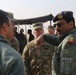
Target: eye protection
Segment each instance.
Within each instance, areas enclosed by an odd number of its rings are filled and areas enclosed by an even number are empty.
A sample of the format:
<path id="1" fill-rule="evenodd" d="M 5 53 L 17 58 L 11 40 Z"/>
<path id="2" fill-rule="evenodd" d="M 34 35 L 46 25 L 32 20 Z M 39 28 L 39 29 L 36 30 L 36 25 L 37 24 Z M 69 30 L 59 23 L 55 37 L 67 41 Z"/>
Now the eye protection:
<path id="1" fill-rule="evenodd" d="M 54 24 L 54 27 L 59 26 L 57 27 L 61 27 L 61 25 L 63 24 L 59 23 L 58 24 Z"/>

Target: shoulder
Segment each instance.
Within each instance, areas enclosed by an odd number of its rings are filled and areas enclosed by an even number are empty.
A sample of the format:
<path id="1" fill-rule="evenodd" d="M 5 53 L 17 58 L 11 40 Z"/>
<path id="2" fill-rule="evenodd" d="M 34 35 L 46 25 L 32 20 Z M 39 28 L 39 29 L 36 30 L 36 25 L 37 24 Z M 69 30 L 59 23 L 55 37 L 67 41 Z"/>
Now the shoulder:
<path id="1" fill-rule="evenodd" d="M 34 46 L 36 44 L 35 40 L 30 41 L 27 45 L 28 46 Z"/>
<path id="2" fill-rule="evenodd" d="M 71 34 L 67 36 L 63 41 L 63 43 L 67 43 L 76 44 L 76 38 L 75 40 L 76 36 L 76 35 Z"/>
<path id="3" fill-rule="evenodd" d="M 6 59 L 6 55 L 8 58 L 18 59 L 21 59 L 21 55 L 13 48 L 9 45 L 5 44 L 4 43 L 2 47 L 1 45 L 2 53 Z"/>
<path id="4" fill-rule="evenodd" d="M 33 40 L 29 42 L 24 48 L 23 52 L 25 52 L 34 47 L 35 45 L 35 40 Z"/>
<path id="5" fill-rule="evenodd" d="M 21 55 L 14 49 L 10 46 L 6 44 L 5 43 L 2 47 L 0 44 L 1 48 L 0 49 L 2 51 L 0 51 L 2 58 L 3 61 L 4 59 L 3 63 L 7 63 L 8 60 L 9 63 L 12 62 L 10 63 L 18 61 L 22 61 Z"/>
<path id="6" fill-rule="evenodd" d="M 63 39 L 64 39 L 59 46 L 61 46 L 64 51 L 67 51 L 69 49 L 69 50 L 71 49 L 72 50 L 75 49 L 76 39 L 75 40 L 76 36 L 72 34 L 69 35 Z M 62 45 L 62 46 L 61 45 Z"/>
<path id="7" fill-rule="evenodd" d="M 71 34 L 69 35 L 63 40 L 59 46 L 59 50 L 61 50 L 63 58 L 64 57 L 71 57 L 72 58 L 76 53 L 76 48 L 75 43 L 76 45 L 76 38 L 75 40 L 76 36 L 75 38 L 74 35 Z"/>
<path id="8" fill-rule="evenodd" d="M 76 45 L 76 28 L 73 29 L 68 32 L 69 35 L 64 38 L 63 42 L 67 42 L 67 41 L 71 43 L 74 42 Z"/>
<path id="9" fill-rule="evenodd" d="M 10 43 L 12 44 L 13 43 L 17 43 L 18 45 L 19 42 L 17 38 L 15 37 L 13 37 Z"/>
<path id="10" fill-rule="evenodd" d="M 38 48 L 36 49 L 48 50 L 53 48 L 53 45 L 48 44 L 50 43 L 45 42 L 43 43 L 41 44 L 43 45 L 38 46 Z"/>
<path id="11" fill-rule="evenodd" d="M 45 41 L 42 45 L 42 47 L 43 47 L 46 48 L 44 47 L 50 48 L 52 45 L 46 42 Z"/>

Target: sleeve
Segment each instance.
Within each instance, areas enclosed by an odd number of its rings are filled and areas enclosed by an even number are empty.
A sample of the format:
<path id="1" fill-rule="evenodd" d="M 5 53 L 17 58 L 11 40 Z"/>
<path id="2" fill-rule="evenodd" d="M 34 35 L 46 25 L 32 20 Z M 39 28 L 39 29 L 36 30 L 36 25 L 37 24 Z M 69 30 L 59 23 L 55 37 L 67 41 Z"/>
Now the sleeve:
<path id="1" fill-rule="evenodd" d="M 25 66 L 26 70 L 25 68 L 26 75 L 31 75 L 30 62 L 29 50 L 29 46 L 27 45 L 26 45 L 23 51 L 22 57 L 24 61 Z"/>
<path id="2" fill-rule="evenodd" d="M 7 75 L 26 75 L 24 69 L 24 65 L 22 60 L 15 60 L 17 61 L 12 61 L 8 66 L 10 67 L 7 67 L 6 74 Z M 11 63 L 12 63 L 12 64 L 11 65 Z M 6 64 L 6 66 L 7 66 L 7 65 Z"/>
<path id="3" fill-rule="evenodd" d="M 45 41 L 52 45 L 58 46 L 60 41 L 59 39 L 55 34 L 51 35 L 47 34 L 43 34 L 43 37 Z"/>

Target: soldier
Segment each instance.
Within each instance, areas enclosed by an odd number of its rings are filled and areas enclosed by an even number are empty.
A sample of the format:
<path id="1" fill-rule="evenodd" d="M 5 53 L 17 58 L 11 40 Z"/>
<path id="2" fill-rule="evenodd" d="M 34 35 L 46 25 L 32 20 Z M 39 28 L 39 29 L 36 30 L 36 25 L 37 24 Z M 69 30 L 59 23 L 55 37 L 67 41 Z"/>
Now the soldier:
<path id="1" fill-rule="evenodd" d="M 19 52 L 19 42 L 15 36 L 14 37 L 14 32 L 13 33 L 13 37 L 11 41 L 10 40 L 11 47 L 12 47 Z M 13 13 L 8 12 L 1 10 L 2 11 L 11 19 L 11 24 L 13 27 L 13 32 L 14 30 L 14 28 L 15 24 L 14 24 L 17 20 L 14 18 Z"/>
<path id="2" fill-rule="evenodd" d="M 20 44 L 18 40 L 15 36 L 15 32 L 14 31 L 13 37 L 10 43 L 11 44 L 11 48 L 12 47 L 19 52 L 20 48 L 20 46 L 19 48 Z M 8 11 L 7 16 L 9 16 L 11 20 L 11 24 L 13 27 L 13 32 L 14 30 L 15 22 L 18 21 L 14 18 L 13 13 L 9 13 Z"/>
<path id="3" fill-rule="evenodd" d="M 32 34 L 32 30 L 30 29 L 28 29 L 29 39 L 28 40 L 29 42 L 33 40 L 34 39 L 34 35 Z"/>
<path id="4" fill-rule="evenodd" d="M 27 39 L 23 32 L 25 31 L 21 28 L 19 35 L 19 37 L 20 49 L 19 53 L 22 55 L 23 51 L 24 48 L 27 43 Z"/>
<path id="5" fill-rule="evenodd" d="M 37 23 L 33 25 L 34 31 L 33 29 L 33 33 L 35 37 L 35 39 L 27 44 L 24 49 L 22 56 L 22 57 L 24 60 L 25 65 L 26 69 L 27 75 L 51 75 L 51 64 L 52 56 L 54 52 L 54 46 L 47 44 L 49 43 L 44 42 L 41 46 L 37 47 L 36 46 L 36 42 L 35 42 L 38 37 L 42 34 L 44 33 L 43 24 L 41 23 Z"/>
<path id="6" fill-rule="evenodd" d="M 55 39 L 57 38 L 54 36 L 50 36 L 50 37 L 47 35 L 41 36 L 37 39 L 36 43 L 37 41 L 37 44 L 42 43 L 45 40 L 45 37 L 48 41 L 48 37 L 50 39 L 49 41 L 52 42 L 50 41 L 52 39 L 53 41 L 53 45 L 55 43 L 56 44 L 57 43 L 59 44 L 57 49 L 53 57 L 53 64 L 52 62 L 53 69 L 56 75 L 76 75 L 76 31 L 75 24 L 75 20 L 73 16 L 73 12 L 71 11 L 63 11 L 59 13 L 54 17 L 53 21 L 56 23 L 54 25 L 57 31 L 59 38 L 59 39 Z M 40 40 L 40 37 L 43 41 L 41 42 L 40 42 L 39 38 Z M 61 42 L 58 43 L 58 40 Z"/>
<path id="7" fill-rule="evenodd" d="M 0 10 L 0 75 L 25 75 L 24 68 L 24 64 L 22 59 L 20 55 L 16 50 L 11 47 L 9 41 L 11 41 L 13 36 L 13 27 L 12 27 L 10 18 L 6 15 L 5 14 L 4 12 Z"/>
<path id="8" fill-rule="evenodd" d="M 48 28 L 48 33 L 50 34 L 54 34 L 55 33 L 55 29 L 54 26 L 49 25 Z"/>

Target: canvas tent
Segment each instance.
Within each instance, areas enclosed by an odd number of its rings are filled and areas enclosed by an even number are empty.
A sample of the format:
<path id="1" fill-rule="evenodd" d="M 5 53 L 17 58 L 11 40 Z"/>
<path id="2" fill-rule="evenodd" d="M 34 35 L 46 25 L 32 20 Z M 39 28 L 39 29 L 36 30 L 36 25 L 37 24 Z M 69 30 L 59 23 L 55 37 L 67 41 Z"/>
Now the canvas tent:
<path id="1" fill-rule="evenodd" d="M 31 24 L 32 25 L 34 23 L 40 22 L 44 22 L 51 21 L 53 19 L 53 15 L 51 13 L 50 15 L 46 15 L 46 16 L 39 17 L 28 19 L 15 19 L 17 20 L 15 24 L 17 25 L 21 25 L 26 24 L 24 25 L 28 24 L 27 25 Z"/>

